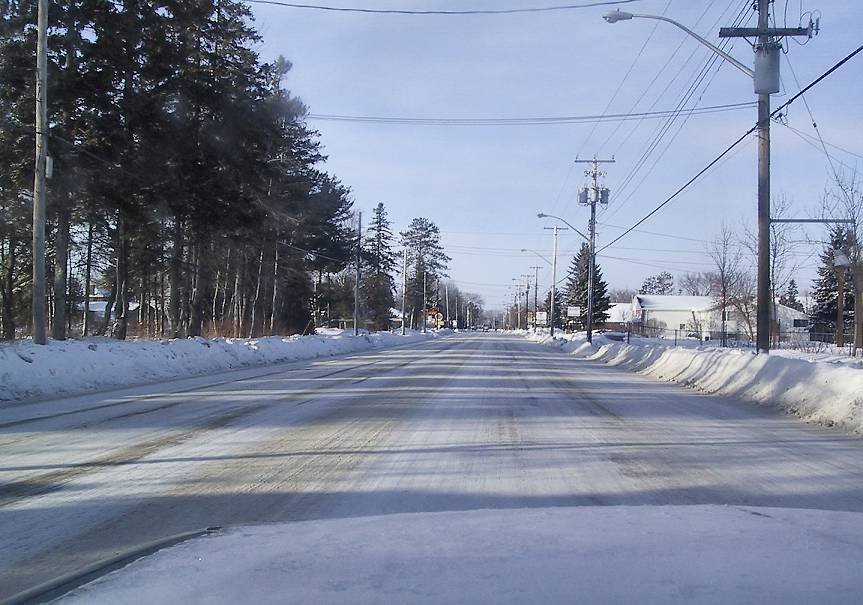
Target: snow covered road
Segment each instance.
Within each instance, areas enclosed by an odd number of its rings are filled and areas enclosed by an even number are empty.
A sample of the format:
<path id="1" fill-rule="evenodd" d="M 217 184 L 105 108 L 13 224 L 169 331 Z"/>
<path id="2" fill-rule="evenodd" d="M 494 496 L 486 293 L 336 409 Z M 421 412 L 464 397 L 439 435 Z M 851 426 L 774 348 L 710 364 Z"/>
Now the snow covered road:
<path id="1" fill-rule="evenodd" d="M 413 512 L 592 505 L 725 504 L 863 512 L 863 441 L 833 430 L 809 426 L 778 412 L 696 392 L 556 352 L 514 336 L 474 333 L 442 338 L 407 347 L 238 371 L 110 393 L 11 406 L 0 412 L 0 597 L 163 536 L 202 527 Z"/>

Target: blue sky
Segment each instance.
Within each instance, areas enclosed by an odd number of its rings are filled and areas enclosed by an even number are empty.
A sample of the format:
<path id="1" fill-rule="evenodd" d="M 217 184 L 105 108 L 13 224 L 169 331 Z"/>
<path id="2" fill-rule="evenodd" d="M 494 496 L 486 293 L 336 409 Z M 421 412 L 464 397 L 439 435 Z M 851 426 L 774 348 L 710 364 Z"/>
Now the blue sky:
<path id="1" fill-rule="evenodd" d="M 308 105 L 311 113 L 409 117 L 488 118 L 589 115 L 675 109 L 711 52 L 669 24 L 639 19 L 610 25 L 601 19 L 604 8 L 512 15 L 440 16 L 373 15 L 251 5 L 262 40 L 259 50 L 264 61 L 281 54 L 295 64 L 286 85 Z M 357 209 L 367 212 L 384 201 L 398 230 L 416 216 L 427 216 L 440 226 L 451 261 L 451 276 L 463 289 L 481 294 L 490 308 L 509 300 L 511 279 L 546 263 L 522 247 L 551 255 L 550 221 L 536 219 L 537 211 L 558 214 L 586 232 L 589 210 L 576 204 L 577 189 L 587 181 L 573 159 L 614 155 L 616 163 L 606 167 L 612 203 L 599 216 L 598 245 L 609 241 L 667 197 L 755 122 L 755 108 L 677 118 L 638 172 L 631 172 L 665 120 L 517 126 L 437 126 L 314 121 L 329 158 L 325 168 L 352 188 Z M 704 247 L 724 221 L 739 231 L 756 220 L 756 145 L 751 137 L 728 158 L 631 235 L 605 251 L 598 259 L 609 287 L 638 287 L 645 277 L 666 269 L 674 273 L 711 269 Z M 821 2 L 776 0 L 779 24 L 797 25 L 801 9 L 821 11 L 821 34 L 803 46 L 790 41 L 786 57 L 803 86 L 860 44 L 863 6 L 853 0 Z M 797 216 L 814 216 L 831 173 L 824 153 L 781 124 L 773 124 L 773 195 L 788 197 Z M 861 155 L 860 137 L 863 58 L 857 58 L 805 96 L 825 141 Z M 718 44 L 718 27 L 729 25 L 749 0 L 644 0 L 621 7 L 634 13 L 667 14 Z M 716 65 L 709 71 L 685 107 L 753 102 L 752 82 L 730 64 Z M 552 0 L 443 1 L 321 0 L 322 5 L 405 9 L 479 9 L 546 6 L 565 3 Z M 823 237 L 818 226 L 796 234 L 797 280 L 805 291 L 814 276 L 818 247 L 804 241 Z M 802 101 L 789 108 L 788 125 L 811 136 L 815 134 Z M 783 92 L 772 97 L 775 107 L 798 90 L 785 57 L 782 62 Z M 578 236 L 566 231 L 561 237 L 559 265 L 565 267 L 579 244 Z M 752 49 L 740 39 L 729 52 L 751 66 Z M 837 160 L 853 168 L 860 157 L 831 148 Z M 540 289 L 549 288 L 550 269 L 540 270 Z"/>

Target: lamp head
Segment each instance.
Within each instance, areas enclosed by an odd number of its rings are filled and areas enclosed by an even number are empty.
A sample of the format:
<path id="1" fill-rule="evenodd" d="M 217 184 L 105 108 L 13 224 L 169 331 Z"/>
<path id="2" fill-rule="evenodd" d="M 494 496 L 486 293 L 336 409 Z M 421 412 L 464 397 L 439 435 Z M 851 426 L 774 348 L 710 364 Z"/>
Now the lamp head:
<path id="1" fill-rule="evenodd" d="M 833 255 L 833 263 L 835 267 L 840 268 L 847 268 L 851 266 L 850 260 L 848 256 L 844 251 L 840 250 L 834 250 Z"/>
<path id="2" fill-rule="evenodd" d="M 541 212 L 537 214 L 537 218 L 544 218 L 548 216 L 544 213 Z"/>
<path id="3" fill-rule="evenodd" d="M 633 14 L 631 13 L 621 11 L 619 9 L 607 12 L 603 15 L 603 19 L 610 23 L 615 23 L 622 20 L 629 20 L 633 18 Z"/>

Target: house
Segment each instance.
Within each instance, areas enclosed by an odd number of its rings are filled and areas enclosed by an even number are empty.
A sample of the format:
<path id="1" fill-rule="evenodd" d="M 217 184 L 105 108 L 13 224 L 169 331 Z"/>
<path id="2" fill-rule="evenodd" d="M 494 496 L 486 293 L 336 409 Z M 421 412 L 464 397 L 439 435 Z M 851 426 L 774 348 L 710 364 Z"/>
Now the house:
<path id="1" fill-rule="evenodd" d="M 660 336 L 669 333 L 679 332 L 696 334 L 701 338 L 710 328 L 709 323 L 716 304 L 712 297 L 705 296 L 644 295 L 638 294 L 633 297 L 631 305 L 632 321 L 646 335 L 653 335 Z M 728 327 L 726 331 L 735 331 Z"/>
<path id="2" fill-rule="evenodd" d="M 605 322 L 605 328 L 609 330 L 627 330 L 632 319 L 632 302 L 615 302 L 610 305 L 606 312 L 608 316 Z"/>
<path id="3" fill-rule="evenodd" d="M 724 323 L 721 308 L 714 298 L 707 296 L 640 295 L 634 295 L 632 302 L 632 321 L 635 331 L 650 336 L 687 336 L 704 340 L 721 338 L 723 330 L 726 334 L 737 334 L 746 339 L 755 329 L 754 304 L 752 312 L 747 316 L 741 313 L 738 309 L 731 307 L 726 308 Z M 807 332 L 807 317 L 805 313 L 777 303 L 775 307 L 774 333 L 780 332 L 784 335 L 791 334 L 803 334 Z"/>

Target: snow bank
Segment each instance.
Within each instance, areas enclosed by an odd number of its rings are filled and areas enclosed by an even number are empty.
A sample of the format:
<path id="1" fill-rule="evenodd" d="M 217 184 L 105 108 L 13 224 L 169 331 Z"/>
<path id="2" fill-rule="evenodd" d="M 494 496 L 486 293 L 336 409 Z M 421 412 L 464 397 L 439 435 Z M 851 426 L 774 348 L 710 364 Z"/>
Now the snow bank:
<path id="1" fill-rule="evenodd" d="M 58 599 L 62 603 L 102 604 L 127 603 L 296 603 L 411 604 L 466 603 L 482 604 L 557 603 L 723 604 L 728 603 L 859 603 L 862 566 L 858 544 L 863 528 L 863 514 L 831 511 L 698 505 L 643 507 L 573 507 L 396 514 L 383 516 L 325 520 L 226 529 L 223 533 L 184 542 L 110 573 Z"/>
<path id="2" fill-rule="evenodd" d="M 148 383 L 164 380 L 219 372 L 230 369 L 344 354 L 371 349 L 410 343 L 441 333 L 410 332 L 405 335 L 378 332 L 354 337 L 351 332 L 329 329 L 315 335 L 248 339 L 217 338 L 213 339 L 195 338 L 188 339 L 119 341 L 107 338 L 92 338 L 62 341 L 51 341 L 45 346 L 34 345 L 31 341 L 21 341 L 0 345 L 0 407 L 3 402 L 81 393 L 99 389 Z"/>
<path id="3" fill-rule="evenodd" d="M 625 335 L 610 333 L 595 336 L 593 345 L 587 342 L 584 333 L 552 339 L 546 335 L 527 335 L 530 339 L 583 358 L 601 361 L 609 365 L 640 372 L 663 380 L 675 382 L 710 393 L 736 397 L 755 403 L 777 406 L 806 420 L 829 425 L 836 425 L 863 434 L 863 370 L 858 362 L 839 361 L 833 358 L 807 358 L 800 354 L 790 356 L 786 351 L 756 356 L 752 350 L 725 349 L 713 346 L 675 346 L 660 344 L 654 339 L 632 338 L 631 344 L 625 344 Z"/>

